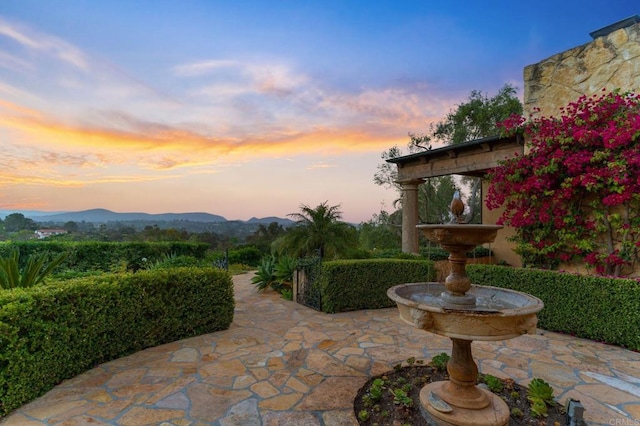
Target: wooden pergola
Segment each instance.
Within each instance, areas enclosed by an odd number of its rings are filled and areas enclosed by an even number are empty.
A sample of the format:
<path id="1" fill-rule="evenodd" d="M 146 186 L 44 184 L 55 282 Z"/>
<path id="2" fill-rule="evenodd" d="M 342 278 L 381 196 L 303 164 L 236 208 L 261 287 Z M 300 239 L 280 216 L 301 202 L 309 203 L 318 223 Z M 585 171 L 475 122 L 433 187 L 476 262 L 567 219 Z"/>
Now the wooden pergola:
<path id="1" fill-rule="evenodd" d="M 416 228 L 418 221 L 418 186 L 428 178 L 454 174 L 479 177 L 483 177 L 487 172 L 499 165 L 499 161 L 519 155 L 524 154 L 524 141 L 520 135 L 507 137 L 489 137 L 447 146 L 405 156 L 390 159 L 386 161 L 397 165 L 398 171 L 397 182 L 402 186 L 403 194 L 402 221 L 402 251 L 408 253 L 418 253 L 418 232 Z"/>

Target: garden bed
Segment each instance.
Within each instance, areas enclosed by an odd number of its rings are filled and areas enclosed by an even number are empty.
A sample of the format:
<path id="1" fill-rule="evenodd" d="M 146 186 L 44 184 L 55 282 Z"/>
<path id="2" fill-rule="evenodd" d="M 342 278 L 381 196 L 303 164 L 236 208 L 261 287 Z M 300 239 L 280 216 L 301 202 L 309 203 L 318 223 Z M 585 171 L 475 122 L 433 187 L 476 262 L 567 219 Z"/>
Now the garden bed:
<path id="1" fill-rule="evenodd" d="M 419 395 L 420 391 L 425 384 L 448 379 L 446 371 L 437 369 L 430 365 L 410 365 L 406 366 L 398 366 L 392 370 L 370 379 L 359 391 L 354 402 L 354 410 L 360 426 L 387 425 L 400 425 L 424 426 L 429 425 L 421 413 Z M 564 407 L 557 403 L 548 407 L 547 417 L 535 417 L 531 410 L 531 405 L 527 397 L 527 388 L 518 385 L 511 379 L 498 379 L 502 384 L 502 391 L 494 392 L 506 402 L 512 414 L 509 422 L 509 426 L 540 425 L 565 425 L 567 417 L 564 411 Z"/>

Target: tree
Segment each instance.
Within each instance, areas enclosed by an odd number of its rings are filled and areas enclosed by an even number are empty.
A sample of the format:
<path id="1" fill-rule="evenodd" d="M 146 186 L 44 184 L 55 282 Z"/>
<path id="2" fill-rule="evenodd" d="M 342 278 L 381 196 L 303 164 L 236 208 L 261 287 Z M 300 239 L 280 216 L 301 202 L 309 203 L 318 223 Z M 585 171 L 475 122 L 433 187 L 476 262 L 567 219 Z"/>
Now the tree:
<path id="1" fill-rule="evenodd" d="M 424 223 L 440 223 L 448 219 L 448 208 L 454 191 L 455 183 L 451 176 L 442 176 L 427 179 L 424 184 L 418 187 L 418 200 L 419 210 L 418 212 L 420 221 Z M 393 208 L 401 207 L 402 199 L 402 189 L 401 185 L 397 183 L 397 166 L 386 162 L 382 164 L 378 165 L 377 171 L 374 175 L 374 182 L 378 185 L 390 188 L 396 188 L 400 197 L 393 201 Z M 388 150 L 382 153 L 382 158 L 385 160 L 403 155 L 401 151 L 396 145 Z M 410 142 L 408 146 L 410 153 L 420 152 L 421 148 Z M 411 135 L 412 141 L 417 136 Z"/>
<path id="2" fill-rule="evenodd" d="M 366 250 L 374 250 L 399 249 L 401 245 L 401 236 L 400 227 L 394 223 L 394 217 L 382 209 L 379 214 L 375 214 L 369 221 L 361 223 L 358 232 L 359 246 Z"/>
<path id="3" fill-rule="evenodd" d="M 411 143 L 424 149 L 428 148 L 427 144 L 434 142 L 440 142 L 448 145 L 460 143 L 485 137 L 494 136 L 500 134 L 499 124 L 514 114 L 523 115 L 523 105 L 517 97 L 517 88 L 506 83 L 494 97 L 490 98 L 479 90 L 473 90 L 466 101 L 458 105 L 447 114 L 443 120 L 430 125 L 428 133 L 420 135 L 412 135 Z"/>
<path id="4" fill-rule="evenodd" d="M 72 221 L 67 221 L 62 227 L 70 233 L 74 232 L 78 232 L 79 228 L 78 224 L 76 222 Z"/>
<path id="5" fill-rule="evenodd" d="M 37 225 L 31 218 L 26 218 L 23 214 L 19 213 L 13 213 L 5 217 L 4 223 L 6 232 L 15 232 L 23 230 L 37 230 Z"/>
<path id="6" fill-rule="evenodd" d="M 425 183 L 421 187 L 419 194 L 419 200 L 420 204 L 418 209 L 420 222 L 425 223 L 445 223 L 451 221 L 450 204 L 457 187 L 452 175 L 438 177 L 427 179 Z"/>
<path id="7" fill-rule="evenodd" d="M 305 205 L 301 205 L 299 213 L 292 213 L 288 215 L 296 220 L 296 224 L 287 230 L 286 234 L 274 243 L 274 248 L 291 256 L 298 257 L 313 255 L 317 252 L 321 257 L 332 259 L 345 254 L 350 250 L 357 247 L 357 237 L 355 228 L 351 225 L 341 221 L 342 214 L 339 209 L 340 205 L 330 206 L 326 200 L 315 208 Z"/>
<path id="8" fill-rule="evenodd" d="M 248 244 L 252 244 L 258 248 L 262 252 L 267 254 L 270 250 L 271 244 L 279 238 L 284 235 L 286 231 L 282 225 L 274 221 L 267 226 L 260 224 L 257 230 L 253 234 L 248 236 L 246 240 Z"/>
<path id="9" fill-rule="evenodd" d="M 501 130 L 498 125 L 513 114 L 522 115 L 523 107 L 517 96 L 517 89 L 507 83 L 491 98 L 477 90 L 472 91 L 466 101 L 456 106 L 441 121 L 431 124 L 427 133 L 421 134 L 410 133 L 408 146 L 409 154 L 431 149 L 433 143 L 455 144 L 485 137 L 499 135 Z M 420 210 L 421 221 L 430 222 L 440 217 L 448 218 L 448 208 L 453 192 L 445 189 L 450 183 L 441 176 L 430 179 L 419 187 L 419 205 L 432 205 L 434 209 L 433 213 Z M 458 184 L 466 186 L 469 197 L 467 203 L 469 210 L 466 220 L 471 223 L 480 222 L 481 200 L 481 178 L 463 177 Z M 373 180 L 376 184 L 388 187 L 395 186 L 401 194 L 402 188 L 394 181 L 398 178 L 396 166 L 385 162 L 379 166 Z M 384 160 L 401 156 L 403 152 L 395 145 L 381 155 Z"/>
<path id="10" fill-rule="evenodd" d="M 527 122 L 520 116 L 515 116 L 503 123 L 508 132 L 523 131 L 530 136 L 528 153 L 505 161 L 493 171 L 487 200 L 489 208 L 505 207 L 500 222 L 516 228 L 515 242 L 525 264 L 554 268 L 561 262 L 583 261 L 595 268 L 599 274 L 620 276 L 625 266 L 632 268 L 639 258 L 640 242 L 640 95 L 615 91 L 597 96 L 583 96 L 563 109 L 560 117 L 539 117 Z"/>

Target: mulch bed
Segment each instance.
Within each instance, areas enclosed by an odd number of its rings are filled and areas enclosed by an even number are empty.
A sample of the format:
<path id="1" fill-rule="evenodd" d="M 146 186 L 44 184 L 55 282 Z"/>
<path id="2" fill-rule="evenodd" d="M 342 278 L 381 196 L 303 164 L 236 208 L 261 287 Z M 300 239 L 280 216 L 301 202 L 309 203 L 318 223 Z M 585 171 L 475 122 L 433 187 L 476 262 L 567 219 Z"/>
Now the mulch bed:
<path id="1" fill-rule="evenodd" d="M 385 425 L 402 426 L 406 425 L 417 426 L 424 426 L 429 425 L 421 413 L 419 395 L 421 388 L 427 383 L 449 379 L 446 371 L 440 371 L 429 365 L 410 365 L 408 366 L 398 366 L 391 371 L 372 378 L 359 390 L 354 402 L 354 411 L 360 425 L 364 426 Z M 559 404 L 548 407 L 548 417 L 535 418 L 531 412 L 530 404 L 527 398 L 527 388 L 519 386 L 511 379 L 501 379 L 503 386 L 503 390 L 495 393 L 506 402 L 512 413 L 517 413 L 520 409 L 521 416 L 511 416 L 508 424 L 513 426 L 526 425 L 565 425 L 567 418 L 564 407 Z M 382 394 L 379 399 L 372 400 L 370 392 L 372 385 L 376 379 L 380 379 L 384 382 Z M 394 401 L 394 396 L 391 391 L 399 388 L 407 390 L 407 397 L 412 401 L 404 400 L 405 404 Z"/>

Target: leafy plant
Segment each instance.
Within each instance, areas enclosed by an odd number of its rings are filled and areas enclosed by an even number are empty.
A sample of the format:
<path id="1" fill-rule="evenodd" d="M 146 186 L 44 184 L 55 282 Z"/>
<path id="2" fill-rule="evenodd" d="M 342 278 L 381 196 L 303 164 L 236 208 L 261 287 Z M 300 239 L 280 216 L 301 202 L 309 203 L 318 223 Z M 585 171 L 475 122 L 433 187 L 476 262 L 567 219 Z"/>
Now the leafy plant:
<path id="1" fill-rule="evenodd" d="M 20 269 L 20 257 L 19 250 L 14 250 L 6 257 L 0 257 L 0 288 L 7 289 L 22 287 L 31 287 L 38 284 L 67 258 L 67 253 L 62 253 L 47 263 L 49 257 L 47 253 L 30 255 L 27 259 L 25 266 Z"/>
<path id="2" fill-rule="evenodd" d="M 541 378 L 534 378 L 530 383 L 527 389 L 527 397 L 531 403 L 531 408 L 532 414 L 536 417 L 546 417 L 548 412 L 547 405 L 551 405 L 554 404 L 553 395 L 553 388 Z"/>
<path id="3" fill-rule="evenodd" d="M 482 376 L 482 381 L 486 384 L 490 391 L 494 393 L 498 393 L 502 391 L 503 387 L 503 383 L 502 380 L 492 375 L 488 374 Z"/>
<path id="4" fill-rule="evenodd" d="M 283 299 L 288 300 L 293 300 L 293 291 L 292 289 L 288 289 L 284 288 L 286 289 L 281 290 L 281 295 Z"/>
<path id="5" fill-rule="evenodd" d="M 524 414 L 521 409 L 515 407 L 511 409 L 511 416 L 516 418 L 520 418 L 524 416 Z"/>
<path id="6" fill-rule="evenodd" d="M 407 391 L 403 389 L 392 389 L 390 391 L 394 398 L 394 404 L 403 406 L 408 408 L 413 406 L 413 402 L 412 398 L 408 395 Z"/>
<path id="7" fill-rule="evenodd" d="M 534 378 L 528 385 L 527 394 L 528 399 L 539 399 L 543 401 L 548 404 L 554 404 L 553 395 L 554 392 L 552 387 L 546 382 L 542 379 L 538 378 Z"/>
<path id="8" fill-rule="evenodd" d="M 251 282 L 254 286 L 255 285 L 258 291 L 263 291 L 266 289 L 271 287 L 276 280 L 275 273 L 275 258 L 272 256 L 265 256 L 261 261 L 258 267 L 254 277 L 252 277 Z"/>
<path id="9" fill-rule="evenodd" d="M 368 394 L 371 399 L 375 401 L 379 401 L 383 394 L 383 390 L 385 389 L 385 383 L 382 379 L 378 378 L 373 381 L 373 382 L 370 389 Z"/>
<path id="10" fill-rule="evenodd" d="M 370 413 L 366 410 L 362 409 L 358 414 L 358 417 L 361 421 L 365 421 L 370 417 Z"/>
<path id="11" fill-rule="evenodd" d="M 548 415 L 548 409 L 546 404 L 543 400 L 536 398 L 532 399 L 530 399 L 531 401 L 531 412 L 534 417 L 547 417 Z"/>
<path id="12" fill-rule="evenodd" d="M 258 267 L 255 275 L 250 281 L 257 287 L 258 291 L 262 291 L 268 288 L 270 288 L 282 294 L 284 290 L 290 290 L 286 293 L 292 297 L 292 280 L 297 264 L 297 260 L 287 256 L 282 256 L 278 258 L 272 255 L 263 257 Z"/>
<path id="13" fill-rule="evenodd" d="M 432 358 L 431 365 L 435 368 L 440 371 L 445 371 L 447 366 L 448 361 L 450 360 L 450 356 L 444 352 L 437 355 Z"/>
<path id="14" fill-rule="evenodd" d="M 292 285 L 293 276 L 295 272 L 297 264 L 297 260 L 288 256 L 280 256 L 274 266 L 273 270 L 274 280 L 275 282 L 272 286 L 274 290 L 282 292 L 286 288 L 291 289 Z"/>

